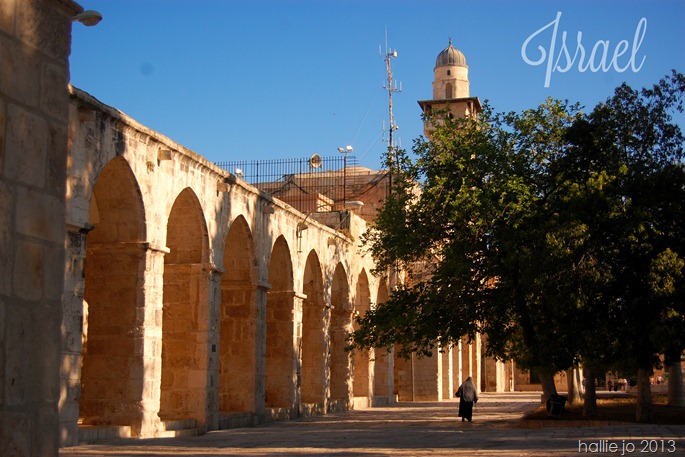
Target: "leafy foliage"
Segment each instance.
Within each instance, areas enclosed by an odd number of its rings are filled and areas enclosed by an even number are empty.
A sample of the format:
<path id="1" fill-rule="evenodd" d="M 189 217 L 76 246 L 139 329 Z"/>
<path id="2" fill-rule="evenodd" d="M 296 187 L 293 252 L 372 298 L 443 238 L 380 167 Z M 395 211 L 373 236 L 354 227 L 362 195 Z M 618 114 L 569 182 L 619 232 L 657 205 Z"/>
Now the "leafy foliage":
<path id="1" fill-rule="evenodd" d="M 517 113 L 496 114 L 487 104 L 478 118 L 455 119 L 442 112 L 426 120 L 433 126 L 429 139 L 416 139 L 413 150 L 418 159 L 412 161 L 402 152 L 393 173 L 393 191 L 363 241 L 378 263 L 378 273 L 391 269 L 408 272 L 406 280 L 394 290 L 388 301 L 358 319 L 359 327 L 352 335 L 352 344 L 360 348 L 383 347 L 429 355 L 437 348 L 449 346 L 462 337 L 481 332 L 488 336 L 488 354 L 501 359 L 515 359 L 521 367 L 551 373 L 564 369 L 581 359 L 596 366 L 653 367 L 658 353 L 679 355 L 685 347 L 685 313 L 683 295 L 685 174 L 683 168 L 683 136 L 671 116 L 674 110 L 681 111 L 685 77 L 675 72 L 650 89 L 636 90 L 624 85 L 586 116 L 568 102 L 548 100 L 537 108 Z"/>
<path id="2" fill-rule="evenodd" d="M 683 276 L 685 201 L 685 170 L 683 166 L 683 136 L 679 127 L 672 122 L 672 112 L 682 112 L 682 96 L 685 91 L 685 77 L 675 72 L 650 89 L 635 91 L 624 84 L 617 89 L 613 97 L 596 107 L 586 119 L 579 119 L 568 132 L 572 146 L 559 167 L 565 169 L 565 178 L 576 186 L 574 218 L 587 224 L 590 236 L 584 246 L 585 255 L 593 259 L 592 267 L 583 281 L 584 304 L 597 319 L 602 331 L 587 332 L 581 352 L 588 358 L 625 370 L 645 369 L 649 371 L 659 363 L 658 354 L 673 354 L 678 357 L 685 346 L 685 308 Z"/>
<path id="3" fill-rule="evenodd" d="M 359 347 L 399 345 L 402 351 L 429 354 L 437 347 L 451 345 L 464 335 L 472 337 L 478 332 L 488 334 L 488 353 L 503 359 L 515 357 L 525 367 L 563 369 L 574 359 L 558 321 L 565 319 L 565 308 L 557 301 L 566 295 L 558 287 L 566 265 L 557 260 L 565 251 L 557 236 L 547 236 L 550 230 L 576 230 L 571 227 L 555 227 L 556 185 L 550 166 L 565 149 L 565 132 L 578 114 L 578 108 L 563 102 L 549 100 L 538 108 L 521 113 L 495 114 L 487 105 L 478 119 L 456 119 L 439 112 L 429 120 L 435 127 L 429 140 L 421 138 L 415 142 L 414 151 L 418 158 L 413 164 L 405 159 L 396 174 L 394 190 L 365 239 L 381 270 L 391 267 L 410 272 L 410 279 L 395 291 L 388 301 L 361 319 L 359 330 L 352 336 Z"/>

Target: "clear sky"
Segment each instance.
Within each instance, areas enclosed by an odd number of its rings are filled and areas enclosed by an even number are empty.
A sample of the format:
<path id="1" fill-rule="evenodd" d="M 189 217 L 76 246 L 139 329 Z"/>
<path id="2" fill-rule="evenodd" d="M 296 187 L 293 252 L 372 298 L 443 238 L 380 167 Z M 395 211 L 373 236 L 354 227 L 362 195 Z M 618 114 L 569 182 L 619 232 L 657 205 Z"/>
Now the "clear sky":
<path id="1" fill-rule="evenodd" d="M 74 23 L 70 63 L 72 84 L 212 161 L 308 157 L 312 155 L 335 156 L 339 146 L 352 145 L 361 165 L 378 168 L 385 148 L 383 124 L 388 125 L 388 102 L 384 58 L 387 31 L 389 48 L 398 51 L 391 68 L 403 91 L 394 93 L 394 110 L 400 144 L 407 150 L 422 132 L 421 112 L 416 100 L 432 99 L 433 66 L 437 55 L 452 41 L 467 57 L 471 95 L 490 102 L 497 112 L 533 108 L 550 96 L 579 102 L 590 109 L 611 95 L 615 87 L 624 81 L 637 88 L 652 84 L 674 69 L 685 73 L 685 1 L 577 0 L 564 1 L 356 0 L 78 0 L 84 8 L 98 10 L 105 18 L 96 28 Z M 578 31 L 586 59 L 579 63 Z M 563 51 L 563 31 L 568 57 Z"/>

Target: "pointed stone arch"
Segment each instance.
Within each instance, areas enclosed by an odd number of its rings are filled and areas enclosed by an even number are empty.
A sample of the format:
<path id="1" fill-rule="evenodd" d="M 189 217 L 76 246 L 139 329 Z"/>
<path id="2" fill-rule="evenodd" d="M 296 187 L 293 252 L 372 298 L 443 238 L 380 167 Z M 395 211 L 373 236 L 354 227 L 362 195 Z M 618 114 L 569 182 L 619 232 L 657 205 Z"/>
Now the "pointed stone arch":
<path id="1" fill-rule="evenodd" d="M 329 331 L 330 347 L 330 393 L 329 410 L 347 409 L 349 405 L 351 392 L 351 368 L 350 353 L 345 350 L 347 343 L 347 338 L 352 329 L 352 304 L 350 303 L 348 278 L 343 266 L 340 262 L 336 267 L 331 284 L 331 315 Z"/>
<path id="2" fill-rule="evenodd" d="M 303 279 L 303 293 L 305 297 L 303 301 L 302 317 L 301 348 L 300 354 L 301 366 L 301 403 L 309 405 L 313 405 L 313 409 L 319 411 L 323 410 L 325 402 L 325 388 L 327 353 L 325 343 L 325 307 L 324 288 L 322 270 L 317 253 L 313 249 L 309 254 L 306 261 Z"/>
<path id="3" fill-rule="evenodd" d="M 209 255 L 207 226 L 201 205 L 194 191 L 187 187 L 176 198 L 168 216 L 166 242 L 169 253 L 164 256 L 162 346 L 160 411 L 159 416 L 164 420 L 193 418 L 203 425 L 207 409 L 207 392 L 209 305 L 209 279 L 207 259 Z"/>
<path id="4" fill-rule="evenodd" d="M 250 228 L 245 218 L 241 214 L 232 224 L 226 239 L 223 264 L 224 272 L 221 279 L 219 389 L 219 408 L 221 412 L 256 412 L 257 370 L 257 333 L 258 320 L 256 292 L 257 288 L 257 271 L 254 242 Z"/>
<path id="5" fill-rule="evenodd" d="M 190 263 L 195 264 L 207 262 L 209 255 L 209 242 L 207 226 L 201 204 L 195 192 L 190 188 L 185 188 L 177 196 L 171 208 L 167 222 L 167 237 L 166 244 L 170 252 L 166 256 L 165 263 L 172 264 Z"/>
<path id="6" fill-rule="evenodd" d="M 293 267 L 289 248 L 284 236 L 279 236 L 273 245 L 269 265 L 269 281 L 271 288 L 267 294 L 266 315 L 266 365 L 265 408 L 292 408 L 295 401 L 295 381 L 294 312 Z"/>
<path id="7" fill-rule="evenodd" d="M 142 280 L 145 270 L 146 230 L 144 205 L 139 185 L 127 161 L 118 156 L 105 166 L 96 180 L 90 203 L 89 222 L 94 228 L 86 237 L 86 248 L 81 385 L 79 407 L 80 423 L 88 424 L 136 425 L 140 418 L 145 386 L 141 374 L 145 365 L 140 349 L 142 342 L 135 337 L 143 332 L 144 297 Z"/>

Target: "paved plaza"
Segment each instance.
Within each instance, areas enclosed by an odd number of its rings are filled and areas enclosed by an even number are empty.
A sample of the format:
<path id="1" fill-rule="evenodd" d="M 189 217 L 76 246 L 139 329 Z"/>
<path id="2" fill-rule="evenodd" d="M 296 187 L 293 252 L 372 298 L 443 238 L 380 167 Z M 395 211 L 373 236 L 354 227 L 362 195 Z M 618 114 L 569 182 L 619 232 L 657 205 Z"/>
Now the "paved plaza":
<path id="1" fill-rule="evenodd" d="M 685 425 L 650 425 L 597 423 L 579 427 L 577 423 L 551 420 L 522 423 L 519 419 L 527 412 L 534 410 L 539 403 L 540 393 L 484 394 L 475 408 L 473 422 L 462 423 L 457 416 L 457 401 L 422 403 L 401 403 L 396 406 L 346 412 L 269 424 L 257 427 L 215 431 L 196 437 L 165 439 L 131 440 L 61 449 L 60 457 L 106 456 L 110 457 L 221 456 L 408 456 L 575 456 L 584 454 L 608 456 L 637 455 L 662 455 L 685 456 Z"/>

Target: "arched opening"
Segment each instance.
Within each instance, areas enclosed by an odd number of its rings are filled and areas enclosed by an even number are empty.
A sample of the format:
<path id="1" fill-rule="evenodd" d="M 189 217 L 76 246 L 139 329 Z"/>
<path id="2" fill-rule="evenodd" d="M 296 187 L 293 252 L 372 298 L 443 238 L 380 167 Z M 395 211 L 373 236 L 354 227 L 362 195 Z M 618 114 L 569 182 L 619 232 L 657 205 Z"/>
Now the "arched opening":
<path id="1" fill-rule="evenodd" d="M 224 271 L 221 282 L 219 403 L 220 412 L 246 412 L 255 411 L 256 372 L 257 358 L 257 316 L 256 295 L 257 275 L 253 241 L 249 227 L 244 217 L 240 216 L 233 223 L 227 237 L 224 254 Z"/>
<path id="2" fill-rule="evenodd" d="M 170 211 L 167 226 L 167 246 L 169 250 L 164 259 L 163 291 L 162 358 L 161 391 L 159 416 L 164 420 L 195 418 L 202 424 L 206 412 L 208 317 L 208 275 L 205 271 L 208 257 L 208 240 L 206 224 L 200 203 L 192 189 L 186 188 L 177 197 Z"/>
<path id="3" fill-rule="evenodd" d="M 330 397 L 332 405 L 335 409 L 337 402 L 346 407 L 351 393 L 351 385 L 350 354 L 345 349 L 347 342 L 347 338 L 352 329 L 352 308 L 349 298 L 349 287 L 346 274 L 342 264 L 338 264 L 335 271 L 331 287 L 331 304 L 332 308 L 330 326 Z"/>
<path id="4" fill-rule="evenodd" d="M 356 397 L 370 397 L 372 384 L 370 366 L 369 350 L 354 350 L 354 357 L 353 394 Z M 360 317 L 364 317 L 365 313 L 370 310 L 370 294 L 368 277 L 364 269 L 359 274 L 357 284 L 355 298 L 355 308 L 354 313 Z M 353 326 L 355 330 L 359 327 L 355 322 Z"/>
<path id="5" fill-rule="evenodd" d="M 387 397 L 391 395 L 390 360 L 392 353 L 390 353 L 384 348 L 378 348 L 374 350 L 374 357 L 375 361 L 374 366 L 374 396 L 379 397 Z M 386 280 L 381 280 L 378 290 L 376 302 L 376 307 L 388 300 L 388 290 Z"/>
<path id="6" fill-rule="evenodd" d="M 325 304 L 323 290 L 322 270 L 315 251 L 311 251 L 306 262 L 303 280 L 303 292 L 306 297 L 303 302 L 301 357 L 302 370 L 301 389 L 301 397 L 302 403 L 315 404 L 322 408 L 325 400 L 325 366 L 326 360 L 324 332 L 325 326 Z"/>
<path id="7" fill-rule="evenodd" d="M 289 249 L 284 237 L 280 236 L 276 241 L 272 250 L 269 266 L 269 281 L 271 288 L 267 295 L 266 314 L 266 369 L 265 406 L 269 408 L 289 408 L 294 404 L 295 373 L 294 366 L 295 359 L 293 309 L 294 298 L 292 264 Z"/>
<path id="8" fill-rule="evenodd" d="M 142 333 L 142 311 L 144 306 L 141 279 L 145 270 L 144 254 L 145 219 L 141 193 L 133 173 L 125 159 L 118 157 L 107 164 L 100 174 L 95 185 L 90 205 L 89 222 L 95 227 L 87 236 L 84 301 L 83 338 L 83 357 L 79 408 L 80 422 L 86 424 L 130 425 L 137 419 L 143 395 L 143 361 L 139 346 L 143 343 L 135 336 Z"/>
<path id="9" fill-rule="evenodd" d="M 454 94 L 453 87 L 451 83 L 447 83 L 445 87 L 445 97 L 446 99 L 450 99 L 454 98 Z"/>

